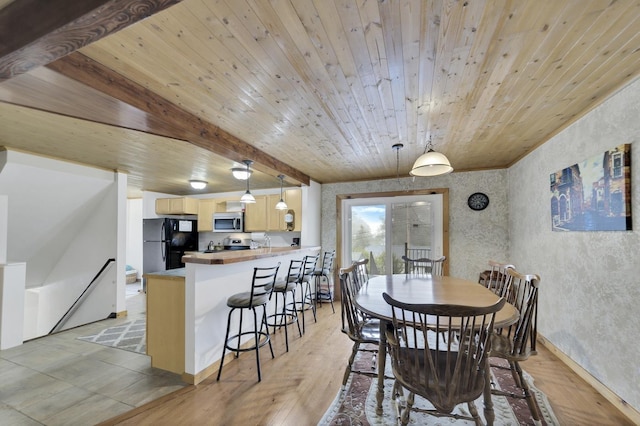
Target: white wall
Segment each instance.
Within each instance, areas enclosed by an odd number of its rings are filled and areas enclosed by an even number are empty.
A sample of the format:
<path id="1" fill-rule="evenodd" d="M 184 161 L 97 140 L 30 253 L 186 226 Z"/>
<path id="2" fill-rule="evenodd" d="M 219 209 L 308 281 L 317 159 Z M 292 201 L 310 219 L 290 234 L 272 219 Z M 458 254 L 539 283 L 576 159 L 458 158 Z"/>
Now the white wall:
<path id="1" fill-rule="evenodd" d="M 316 246 L 321 245 L 321 232 L 322 228 L 321 209 L 322 185 L 312 180 L 308 187 L 302 187 L 302 203 L 303 207 L 302 218 L 301 245 L 308 246 Z"/>
<path id="2" fill-rule="evenodd" d="M 640 136 L 640 80 L 636 80 L 600 106 L 527 156 L 509 170 L 509 183 L 511 251 L 510 260 L 523 272 L 540 274 L 541 278 L 539 317 L 539 332 L 562 351 L 631 406 L 640 411 L 640 370 L 638 366 L 637 349 L 640 338 L 640 321 L 637 313 L 640 300 L 640 265 L 637 254 L 640 247 L 640 222 L 637 217 L 640 210 L 640 171 L 634 166 L 640 164 L 640 145 L 635 143 Z M 622 143 L 632 143 L 632 194 L 633 232 L 551 232 L 549 174 L 604 152 Z"/>
<path id="3" fill-rule="evenodd" d="M 141 197 L 137 199 L 131 199 L 127 200 L 127 220 L 126 243 L 126 265 L 129 265 L 138 271 L 138 279 L 141 279 L 142 270 L 142 246 L 143 234 L 142 230 L 143 216 L 143 201 Z"/>
<path id="4" fill-rule="evenodd" d="M 507 170 L 494 170 L 488 171 L 459 173 L 427 178 L 412 178 L 390 179 L 374 181 L 327 184 L 322 184 L 322 250 L 331 250 L 336 248 L 336 225 L 339 219 L 336 215 L 336 195 L 425 189 L 449 188 L 449 214 L 450 224 L 449 241 L 450 275 L 477 281 L 480 271 L 487 269 L 489 259 L 503 261 L 507 259 L 509 243 L 508 224 Z M 490 205 L 483 211 L 474 211 L 467 207 L 467 199 L 473 192 L 485 192 L 490 198 Z"/>
<path id="5" fill-rule="evenodd" d="M 112 172 L 13 151 L 1 151 L 0 156 L 0 194 L 8 199 L 7 256 L 9 262 L 26 262 L 26 286 L 29 292 L 38 292 L 47 287 L 46 294 L 56 287 L 55 296 L 45 297 L 26 294 L 25 319 L 25 339 L 38 337 L 41 330 L 50 330 L 108 260 L 118 256 L 118 199 L 120 195 L 118 175 Z M 68 324 L 72 326 L 105 318 L 117 308 L 117 264 L 103 277 L 105 285 L 93 291 L 83 308 L 79 310 Z M 121 296 L 124 302 L 124 288 Z"/>
<path id="6" fill-rule="evenodd" d="M 7 263 L 7 241 L 8 219 L 8 196 L 4 195 L 0 195 L 0 265 Z"/>

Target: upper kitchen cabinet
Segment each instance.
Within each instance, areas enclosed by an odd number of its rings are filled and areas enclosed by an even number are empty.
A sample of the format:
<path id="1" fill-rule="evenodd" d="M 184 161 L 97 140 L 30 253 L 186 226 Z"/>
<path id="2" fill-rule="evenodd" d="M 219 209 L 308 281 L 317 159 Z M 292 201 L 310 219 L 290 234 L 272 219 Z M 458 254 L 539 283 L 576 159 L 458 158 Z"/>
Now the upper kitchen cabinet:
<path id="1" fill-rule="evenodd" d="M 210 199 L 199 199 L 197 222 L 198 222 L 198 231 L 201 232 L 213 231 L 213 215 L 217 210 L 217 200 L 212 198 Z"/>
<path id="2" fill-rule="evenodd" d="M 243 205 L 238 199 L 238 197 L 233 198 L 216 198 L 200 199 L 198 209 L 198 228 L 199 232 L 209 232 L 213 231 L 213 214 L 216 213 L 236 211 L 242 211 Z"/>
<path id="3" fill-rule="evenodd" d="M 245 231 L 250 232 L 273 231 L 283 232 L 288 230 L 284 218 L 285 214 L 292 209 L 294 213 L 294 226 L 293 231 L 301 231 L 302 198 L 300 189 L 291 189 L 284 191 L 283 197 L 288 206 L 288 210 L 276 210 L 275 206 L 281 198 L 279 194 L 256 196 L 256 204 L 247 204 L 245 208 Z"/>
<path id="4" fill-rule="evenodd" d="M 245 204 L 244 228 L 245 232 L 251 232 L 266 231 L 268 223 L 267 210 L 267 196 L 261 195 L 255 196 L 256 202 L 254 203 L 249 203 Z"/>
<path id="5" fill-rule="evenodd" d="M 169 215 L 173 214 L 180 215 L 185 215 L 198 214 L 199 204 L 197 199 L 185 197 L 179 197 L 177 198 L 160 198 L 156 199 L 156 204 L 155 208 L 156 214 L 165 215 Z"/>
<path id="6" fill-rule="evenodd" d="M 302 189 L 289 189 L 285 191 L 285 200 L 289 209 L 284 211 L 285 215 L 288 210 L 293 210 L 294 214 L 294 226 L 293 231 L 299 232 L 301 231 L 302 217 Z"/>

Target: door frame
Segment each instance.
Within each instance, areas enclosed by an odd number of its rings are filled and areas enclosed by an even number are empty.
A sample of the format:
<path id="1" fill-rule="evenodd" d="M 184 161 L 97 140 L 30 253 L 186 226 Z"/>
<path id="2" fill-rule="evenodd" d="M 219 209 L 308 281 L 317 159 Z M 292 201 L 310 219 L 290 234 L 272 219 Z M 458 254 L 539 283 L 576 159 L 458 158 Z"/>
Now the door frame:
<path id="1" fill-rule="evenodd" d="M 382 198 L 388 198 L 406 196 L 433 195 L 438 194 L 442 194 L 442 219 L 443 245 L 442 250 L 443 254 L 446 258 L 443 268 L 443 273 L 448 276 L 450 259 L 449 250 L 449 188 L 435 188 L 431 189 L 424 189 L 404 191 L 396 191 L 369 193 L 362 193 L 340 194 L 336 195 L 336 214 L 335 218 L 336 226 L 336 260 L 342 259 L 342 200 L 349 199 Z M 341 265 L 338 261 L 334 270 L 334 282 L 339 283 L 339 269 L 349 265 Z M 336 292 L 336 298 L 340 298 L 340 293 Z"/>

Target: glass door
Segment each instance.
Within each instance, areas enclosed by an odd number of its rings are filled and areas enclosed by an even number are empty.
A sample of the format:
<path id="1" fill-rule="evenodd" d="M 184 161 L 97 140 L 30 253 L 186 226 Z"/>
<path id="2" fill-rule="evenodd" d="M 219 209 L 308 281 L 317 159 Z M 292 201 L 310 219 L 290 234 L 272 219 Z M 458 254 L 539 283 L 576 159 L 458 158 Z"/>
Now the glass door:
<path id="1" fill-rule="evenodd" d="M 443 249 L 443 231 L 442 194 L 405 196 L 379 198 L 343 199 L 343 237 L 342 264 L 348 265 L 355 260 L 368 258 L 370 274 L 403 273 L 405 268 L 401 257 L 406 254 L 410 257 L 441 257 Z"/>

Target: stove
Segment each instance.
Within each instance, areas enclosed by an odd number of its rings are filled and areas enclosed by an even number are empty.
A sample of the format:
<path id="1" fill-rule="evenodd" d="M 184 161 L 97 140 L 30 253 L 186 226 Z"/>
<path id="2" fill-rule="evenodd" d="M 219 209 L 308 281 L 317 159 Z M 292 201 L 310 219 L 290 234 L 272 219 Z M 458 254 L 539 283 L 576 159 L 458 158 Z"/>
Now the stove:
<path id="1" fill-rule="evenodd" d="M 223 246 L 224 250 L 247 250 L 251 248 L 250 243 L 250 239 L 246 239 L 230 238 L 228 237 L 223 240 Z"/>

